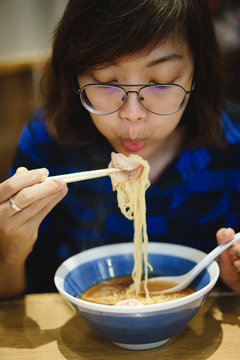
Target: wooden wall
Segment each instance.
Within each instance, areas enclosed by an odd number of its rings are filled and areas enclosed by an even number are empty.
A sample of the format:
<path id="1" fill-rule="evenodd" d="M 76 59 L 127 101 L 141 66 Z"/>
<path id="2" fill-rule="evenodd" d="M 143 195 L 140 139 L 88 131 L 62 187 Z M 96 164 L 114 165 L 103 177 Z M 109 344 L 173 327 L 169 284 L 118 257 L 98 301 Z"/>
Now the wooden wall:
<path id="1" fill-rule="evenodd" d="M 0 67 L 0 182 L 6 179 L 17 144 L 20 135 L 24 125 L 28 121 L 31 114 L 37 106 L 36 96 L 34 86 L 35 86 L 34 79 L 34 67 L 30 66 L 12 66 L 14 67 L 6 68 Z"/>

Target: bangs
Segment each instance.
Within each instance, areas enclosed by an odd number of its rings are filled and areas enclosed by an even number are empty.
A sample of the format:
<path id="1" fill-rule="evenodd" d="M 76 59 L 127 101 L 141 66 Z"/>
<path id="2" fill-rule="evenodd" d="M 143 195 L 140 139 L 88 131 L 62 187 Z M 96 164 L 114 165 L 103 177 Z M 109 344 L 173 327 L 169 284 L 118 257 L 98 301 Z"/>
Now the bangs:
<path id="1" fill-rule="evenodd" d="M 157 0 L 135 1 L 106 1 L 102 0 L 100 1 L 92 1 L 87 10 L 88 14 L 88 18 L 83 23 L 85 9 L 77 15 L 81 18 L 81 22 L 74 17 L 66 30 L 68 34 L 71 28 L 72 35 L 66 39 L 57 39 L 66 45 L 65 49 L 61 49 L 61 54 L 65 54 L 65 64 L 68 70 L 71 69 L 74 74 L 80 74 L 91 68 L 98 67 L 126 56 L 137 55 L 142 52 L 151 50 L 165 41 L 169 38 L 173 39 L 180 36 L 186 37 L 187 20 L 186 1 L 165 1 Z"/>

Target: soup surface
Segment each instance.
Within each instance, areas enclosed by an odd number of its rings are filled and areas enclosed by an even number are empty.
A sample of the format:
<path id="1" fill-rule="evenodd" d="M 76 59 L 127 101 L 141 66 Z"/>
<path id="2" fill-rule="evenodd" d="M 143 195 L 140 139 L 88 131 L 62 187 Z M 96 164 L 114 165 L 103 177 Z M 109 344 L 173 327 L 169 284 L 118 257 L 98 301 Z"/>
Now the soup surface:
<path id="1" fill-rule="evenodd" d="M 142 283 L 141 289 L 138 295 L 128 292 L 129 287 L 133 282 L 132 277 L 127 275 L 105 280 L 98 283 L 94 285 L 89 288 L 79 297 L 83 300 L 101 304 L 110 305 L 115 305 L 120 301 L 131 299 L 135 299 L 144 305 L 147 305 L 165 302 L 180 298 L 189 295 L 195 291 L 189 287 L 182 291 L 177 292 L 170 294 L 164 294 L 160 291 L 172 287 L 176 284 L 158 281 L 154 282 L 148 282 L 149 297 L 146 296 L 143 285 Z"/>

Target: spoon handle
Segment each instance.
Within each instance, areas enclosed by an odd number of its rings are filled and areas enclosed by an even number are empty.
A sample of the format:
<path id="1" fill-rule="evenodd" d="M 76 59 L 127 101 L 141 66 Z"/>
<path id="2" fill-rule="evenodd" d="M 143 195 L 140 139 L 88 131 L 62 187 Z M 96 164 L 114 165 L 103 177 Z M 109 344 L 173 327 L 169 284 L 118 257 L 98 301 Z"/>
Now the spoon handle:
<path id="1" fill-rule="evenodd" d="M 234 238 L 230 241 L 226 243 L 223 243 L 218 246 L 214 249 L 207 255 L 196 265 L 187 273 L 183 275 L 178 276 L 177 278 L 179 278 L 179 283 L 175 286 L 171 288 L 164 290 L 163 289 L 163 293 L 169 293 L 177 291 L 179 291 L 185 288 L 200 274 L 202 270 L 208 266 L 215 258 L 232 245 L 237 241 L 240 240 L 240 232 L 236 234 L 235 234 Z"/>
<path id="2" fill-rule="evenodd" d="M 191 270 L 190 269 L 189 275 L 191 272 L 192 277 L 194 277 L 194 278 L 206 267 L 219 255 L 228 248 L 232 245 L 237 241 L 240 240 L 240 233 L 237 233 L 232 240 L 226 243 L 223 243 L 218 246 L 207 255 Z"/>

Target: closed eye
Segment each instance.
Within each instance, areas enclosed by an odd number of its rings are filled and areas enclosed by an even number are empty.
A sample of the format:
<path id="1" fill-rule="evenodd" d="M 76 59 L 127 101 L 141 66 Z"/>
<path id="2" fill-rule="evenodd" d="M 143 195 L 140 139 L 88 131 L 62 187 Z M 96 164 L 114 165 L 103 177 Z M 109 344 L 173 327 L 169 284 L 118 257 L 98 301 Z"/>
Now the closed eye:
<path id="1" fill-rule="evenodd" d="M 159 84 L 151 87 L 150 88 L 154 93 L 165 92 L 171 89 L 173 87 L 169 84 L 170 85 L 161 85 Z"/>

